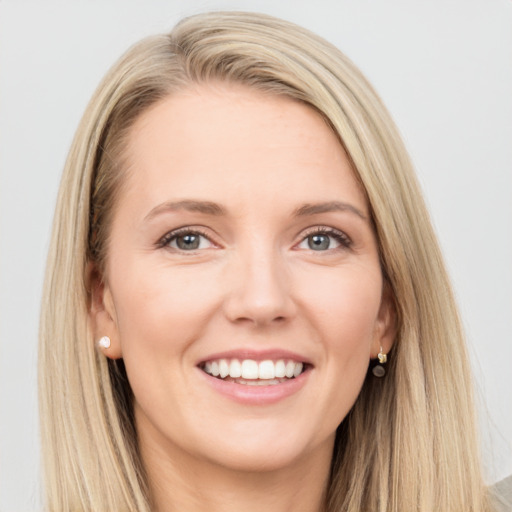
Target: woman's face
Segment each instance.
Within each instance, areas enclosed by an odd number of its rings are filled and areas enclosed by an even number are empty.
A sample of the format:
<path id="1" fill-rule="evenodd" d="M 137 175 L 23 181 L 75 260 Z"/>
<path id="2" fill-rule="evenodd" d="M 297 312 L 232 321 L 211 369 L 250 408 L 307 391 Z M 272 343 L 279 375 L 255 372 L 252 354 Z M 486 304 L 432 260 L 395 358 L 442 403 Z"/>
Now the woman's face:
<path id="1" fill-rule="evenodd" d="M 104 283 L 96 290 L 96 336 L 109 335 L 113 342 L 106 356 L 123 358 L 135 399 L 135 416 L 141 444 L 151 446 L 173 458 L 190 458 L 240 470 L 277 469 L 324 452 L 330 458 L 336 429 L 351 408 L 365 379 L 370 357 L 375 357 L 381 345 L 389 350 L 393 333 L 391 307 L 385 297 L 376 242 L 365 197 L 356 181 L 344 150 L 324 120 L 311 108 L 288 99 L 266 95 L 241 86 L 217 84 L 192 88 L 163 100 L 140 117 L 132 129 L 128 147 L 125 185 L 115 207 Z"/>

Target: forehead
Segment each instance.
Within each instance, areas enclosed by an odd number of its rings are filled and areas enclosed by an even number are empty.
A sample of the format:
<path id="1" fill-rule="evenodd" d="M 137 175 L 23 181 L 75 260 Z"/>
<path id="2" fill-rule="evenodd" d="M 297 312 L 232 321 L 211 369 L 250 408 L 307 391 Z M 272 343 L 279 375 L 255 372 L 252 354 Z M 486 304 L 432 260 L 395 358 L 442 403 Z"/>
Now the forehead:
<path id="1" fill-rule="evenodd" d="M 285 194 L 303 202 L 316 200 L 315 195 L 323 196 L 331 190 L 332 200 L 338 199 L 336 192 L 351 196 L 363 206 L 365 201 L 347 157 L 337 137 L 318 112 L 302 103 L 286 97 L 265 94 L 244 86 L 220 83 L 192 87 L 165 98 L 141 115 L 130 131 L 126 153 L 133 188 L 159 201 L 165 194 L 238 196 L 266 200 Z"/>

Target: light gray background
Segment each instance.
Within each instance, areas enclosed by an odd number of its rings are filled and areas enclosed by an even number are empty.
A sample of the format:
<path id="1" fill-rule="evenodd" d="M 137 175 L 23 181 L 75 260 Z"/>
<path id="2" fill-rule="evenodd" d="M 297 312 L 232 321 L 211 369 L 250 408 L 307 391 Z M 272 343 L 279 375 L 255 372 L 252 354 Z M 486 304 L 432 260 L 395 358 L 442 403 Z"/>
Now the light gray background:
<path id="1" fill-rule="evenodd" d="M 512 9 L 511 0 L 422 0 L 196 1 L 89 0 L 55 1 L 0 0 L 0 455 L 0 512 L 39 510 L 36 380 L 36 343 L 40 294 L 52 215 L 61 170 L 77 123 L 93 90 L 110 65 L 132 43 L 144 36 L 169 29 L 180 17 L 211 9 L 236 9 L 262 11 L 292 20 L 326 37 L 350 56 L 370 78 L 393 114 L 415 162 L 449 266 L 467 330 L 481 404 L 482 443 L 488 483 L 512 473 Z"/>

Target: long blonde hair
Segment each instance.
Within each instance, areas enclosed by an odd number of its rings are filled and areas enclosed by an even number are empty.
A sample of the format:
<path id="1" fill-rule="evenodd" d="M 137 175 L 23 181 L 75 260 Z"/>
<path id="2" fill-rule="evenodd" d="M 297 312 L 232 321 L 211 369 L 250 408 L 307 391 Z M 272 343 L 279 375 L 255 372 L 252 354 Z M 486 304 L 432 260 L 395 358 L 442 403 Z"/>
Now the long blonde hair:
<path id="1" fill-rule="evenodd" d="M 375 92 L 354 65 L 336 48 L 303 28 L 266 15 L 233 12 L 201 14 L 181 21 L 170 34 L 148 38 L 131 48 L 109 72 L 88 106 L 71 147 L 59 193 L 48 261 L 41 317 L 39 374 L 41 430 L 47 510 L 54 511 L 149 511 L 151 499 L 138 450 L 132 411 L 132 395 L 122 363 L 108 360 L 97 351 L 88 321 L 89 295 L 86 276 L 92 262 L 101 269 L 105 258 L 112 212 L 123 184 L 123 154 L 129 129 L 141 113 L 167 95 L 190 84 L 214 80 L 230 81 L 304 102 L 319 112 L 338 135 L 352 162 L 354 171 L 366 193 L 376 232 L 384 277 L 392 290 L 398 318 L 398 331 L 385 378 L 375 380 L 370 372 L 355 405 L 338 429 L 326 502 L 326 511 L 460 512 L 489 510 L 480 468 L 469 367 L 461 326 L 445 269 L 412 167 L 394 124 Z"/>

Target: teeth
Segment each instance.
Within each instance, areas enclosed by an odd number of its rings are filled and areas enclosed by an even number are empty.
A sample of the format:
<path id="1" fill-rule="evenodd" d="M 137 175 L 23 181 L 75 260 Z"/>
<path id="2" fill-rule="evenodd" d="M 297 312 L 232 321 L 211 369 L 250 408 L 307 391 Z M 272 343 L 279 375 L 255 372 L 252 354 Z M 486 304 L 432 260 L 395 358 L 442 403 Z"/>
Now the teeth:
<path id="1" fill-rule="evenodd" d="M 284 360 L 280 360 L 276 362 L 275 367 L 275 377 L 278 378 L 284 378 L 286 375 L 286 366 Z"/>
<path id="2" fill-rule="evenodd" d="M 237 383 L 252 385 L 269 385 L 278 384 L 284 381 L 298 376 L 303 372 L 304 366 L 302 362 L 278 360 L 277 361 L 265 360 L 259 362 L 249 359 L 244 360 L 232 359 L 233 360 L 219 359 L 221 360 L 208 361 L 204 363 L 203 370 L 214 377 L 238 379 Z"/>
<path id="3" fill-rule="evenodd" d="M 225 378 L 229 373 L 229 369 L 230 369 L 228 362 L 224 359 L 221 359 L 219 362 L 219 374 L 221 378 Z"/>
<path id="4" fill-rule="evenodd" d="M 293 361 L 288 361 L 285 367 L 285 373 L 286 377 L 291 378 L 294 376 L 295 364 Z"/>
<path id="5" fill-rule="evenodd" d="M 233 378 L 238 378 L 242 376 L 241 364 L 238 359 L 233 359 L 230 364 L 229 372 L 229 376 Z M 206 364 L 205 366 L 205 370 L 208 374 L 209 373 L 206 369 Z"/>
<path id="6" fill-rule="evenodd" d="M 252 360 L 245 360 L 242 362 L 241 369 L 242 375 L 241 375 L 243 379 L 257 379 L 259 374 L 259 370 L 258 363 Z"/>
<path id="7" fill-rule="evenodd" d="M 259 363 L 259 373 L 258 375 L 259 379 L 274 379 L 275 375 L 275 369 L 273 361 L 269 360 L 266 360 Z"/>
<path id="8" fill-rule="evenodd" d="M 287 380 L 288 379 L 282 379 L 260 380 L 258 379 L 254 380 L 250 380 L 238 379 L 235 381 L 239 384 L 242 384 L 252 386 L 258 386 L 277 385 Z"/>

